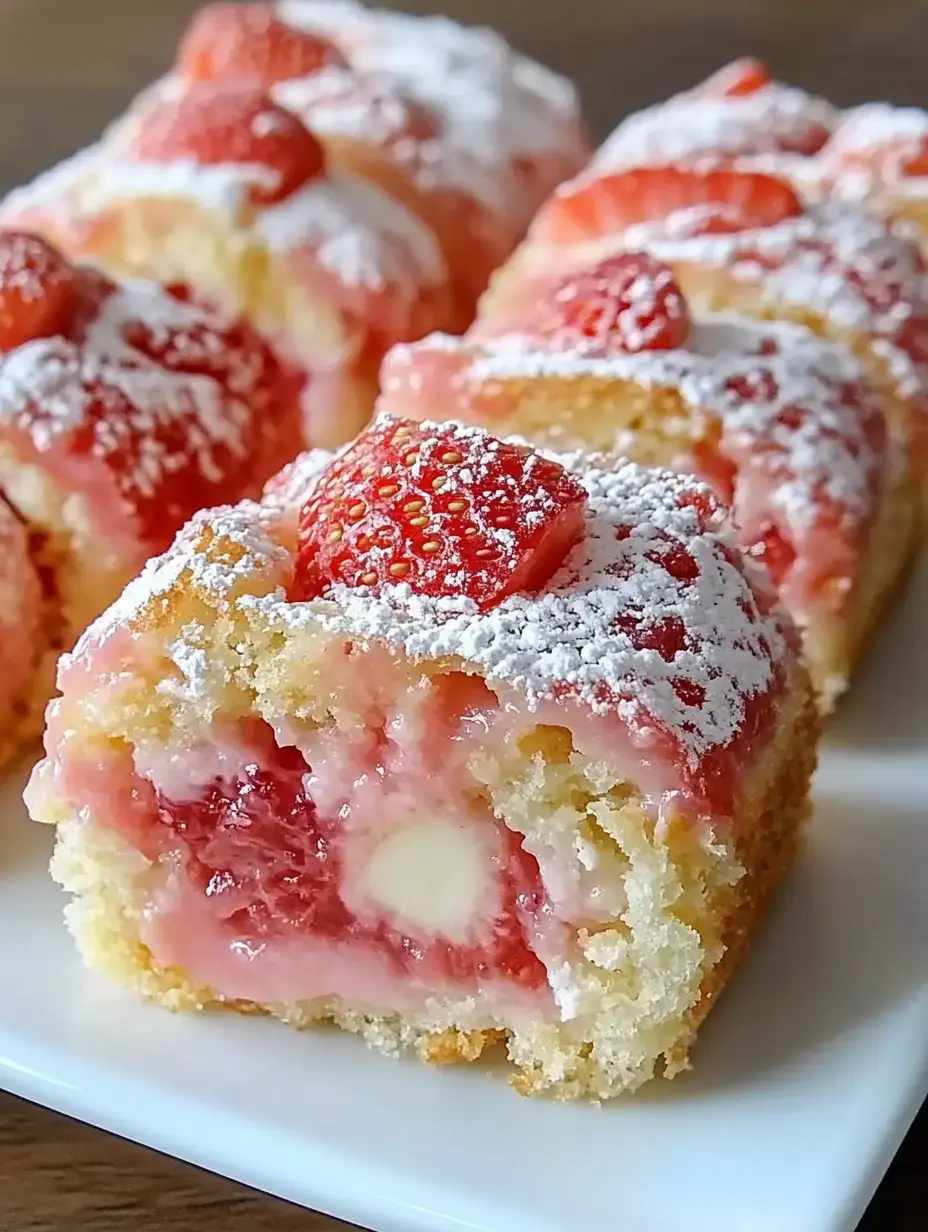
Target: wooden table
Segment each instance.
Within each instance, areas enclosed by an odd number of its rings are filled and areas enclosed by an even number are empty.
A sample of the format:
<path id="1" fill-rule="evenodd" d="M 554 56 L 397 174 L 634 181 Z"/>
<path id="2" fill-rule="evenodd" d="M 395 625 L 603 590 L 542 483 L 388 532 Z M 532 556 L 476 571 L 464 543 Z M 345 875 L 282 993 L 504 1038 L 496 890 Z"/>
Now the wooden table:
<path id="1" fill-rule="evenodd" d="M 900 103 L 928 104 L 924 54 L 928 7 L 921 0 L 595 0 L 445 0 L 449 15 L 496 25 L 526 50 L 576 77 L 583 88 L 591 118 L 602 132 L 622 113 L 695 80 L 724 59 L 750 50 L 769 60 L 779 74 L 845 103 L 882 96 Z M 216 1226 L 226 1232 L 332 1232 L 342 1224 L 286 1205 L 0 1094 L 0 1228 L 5 1232 L 136 1232 L 202 1232 Z M 0 0 L 0 188 L 11 187 L 92 138 L 142 84 L 167 64 L 178 31 L 195 5 L 194 0 Z M 928 1226 L 928 1190 L 921 1171 L 928 1156 L 928 1108 L 911 1131 L 859 1232 L 924 1232 Z M 425 12 L 433 5 L 409 0 L 400 7 Z"/>

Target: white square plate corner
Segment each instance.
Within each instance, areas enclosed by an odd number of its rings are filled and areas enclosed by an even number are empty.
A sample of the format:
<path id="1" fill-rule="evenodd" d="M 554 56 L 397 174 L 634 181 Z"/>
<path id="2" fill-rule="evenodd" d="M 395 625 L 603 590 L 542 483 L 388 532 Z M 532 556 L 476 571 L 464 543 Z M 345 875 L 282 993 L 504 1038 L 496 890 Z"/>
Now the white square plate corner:
<path id="1" fill-rule="evenodd" d="M 817 784 L 816 813 L 807 847 L 750 959 L 705 1026 L 692 1074 L 600 1109 L 520 1100 L 497 1077 L 471 1070 L 439 1071 L 370 1054 L 357 1040 L 332 1032 L 296 1034 L 275 1023 L 224 1016 L 176 1017 L 136 1003 L 81 970 L 61 924 L 62 897 L 44 874 L 51 835 L 27 825 L 12 781 L 0 801 L 0 1087 L 264 1190 L 384 1232 L 852 1232 L 928 1088 L 928 642 L 922 630 L 928 606 L 928 571 L 923 570 L 876 647 L 860 684 L 830 732 Z"/>

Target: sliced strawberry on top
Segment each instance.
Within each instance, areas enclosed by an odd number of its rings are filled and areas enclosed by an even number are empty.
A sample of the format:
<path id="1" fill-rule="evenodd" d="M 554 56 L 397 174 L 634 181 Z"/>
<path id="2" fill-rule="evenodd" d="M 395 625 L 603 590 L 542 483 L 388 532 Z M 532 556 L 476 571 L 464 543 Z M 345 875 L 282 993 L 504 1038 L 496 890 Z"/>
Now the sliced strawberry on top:
<path id="1" fill-rule="evenodd" d="M 557 344 L 592 346 L 605 354 L 674 349 L 683 346 L 691 328 L 686 302 L 671 269 L 663 263 L 642 253 L 621 253 L 564 279 L 550 302 L 542 306 L 543 323 L 540 332 Z"/>
<path id="2" fill-rule="evenodd" d="M 637 224 L 664 222 L 667 234 L 683 238 L 766 228 L 803 213 L 803 205 L 792 187 L 774 176 L 728 169 L 699 170 L 657 165 L 619 172 L 569 186 L 554 196 L 538 215 L 532 229 L 533 238 L 555 243 L 574 243 L 620 233 Z"/>
<path id="3" fill-rule="evenodd" d="M 722 67 L 697 86 L 693 92 L 696 96 L 708 98 L 742 97 L 753 94 L 771 83 L 771 78 L 765 66 L 759 59 L 752 57 L 741 57 Z"/>
<path id="4" fill-rule="evenodd" d="M 381 414 L 322 474 L 300 517 L 300 557 L 293 596 L 301 600 L 321 595 L 334 583 L 372 587 L 405 582 L 417 593 L 433 597 L 464 596 L 486 611 L 517 591 L 537 591 L 550 579 L 582 534 L 587 500 L 585 490 L 563 467 L 522 446 L 502 442 L 479 429 L 452 424 L 418 423 Z"/>
<path id="5" fill-rule="evenodd" d="M 129 152 L 140 161 L 166 164 L 190 158 L 204 165 L 228 164 L 257 168 L 267 174 L 249 190 L 254 204 L 269 205 L 281 201 L 325 171 L 325 151 L 320 143 L 295 115 L 276 104 L 258 88 L 236 89 L 203 84 L 192 88 L 177 100 L 166 100 L 146 113 L 133 137 Z"/>
<path id="6" fill-rule="evenodd" d="M 295 28 L 278 17 L 272 3 L 212 3 L 202 8 L 190 24 L 181 44 L 176 63 L 178 73 L 188 80 L 222 82 L 249 81 L 265 87 L 282 81 L 310 76 L 326 66 L 346 66 L 347 60 L 334 43 L 313 33 Z"/>
<path id="7" fill-rule="evenodd" d="M 34 339 L 66 333 L 73 320 L 77 305 L 77 279 L 75 269 L 59 251 L 37 236 L 27 233 L 11 231 L 0 233 L 0 351 L 10 351 Z"/>

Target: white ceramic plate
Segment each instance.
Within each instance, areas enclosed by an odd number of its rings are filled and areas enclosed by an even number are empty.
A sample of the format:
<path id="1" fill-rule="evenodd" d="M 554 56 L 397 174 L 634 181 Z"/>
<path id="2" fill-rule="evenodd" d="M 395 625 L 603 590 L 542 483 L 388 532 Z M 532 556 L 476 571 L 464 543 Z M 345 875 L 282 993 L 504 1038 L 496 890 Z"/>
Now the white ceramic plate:
<path id="1" fill-rule="evenodd" d="M 498 1078 L 475 1070 L 440 1071 L 380 1058 L 351 1037 L 326 1032 L 298 1035 L 272 1022 L 223 1016 L 183 1019 L 137 1004 L 80 969 L 60 922 L 61 896 L 44 875 L 51 835 L 26 823 L 12 782 L 0 805 L 4 826 L 0 868 L 0 1084 L 20 1095 L 279 1195 L 384 1232 L 599 1232 L 852 1232 L 928 1087 L 928 639 L 928 576 L 918 575 L 903 607 L 882 637 L 859 687 L 831 732 L 817 785 L 817 810 L 809 845 L 751 959 L 706 1025 L 693 1074 L 602 1109 L 521 1101 Z"/>

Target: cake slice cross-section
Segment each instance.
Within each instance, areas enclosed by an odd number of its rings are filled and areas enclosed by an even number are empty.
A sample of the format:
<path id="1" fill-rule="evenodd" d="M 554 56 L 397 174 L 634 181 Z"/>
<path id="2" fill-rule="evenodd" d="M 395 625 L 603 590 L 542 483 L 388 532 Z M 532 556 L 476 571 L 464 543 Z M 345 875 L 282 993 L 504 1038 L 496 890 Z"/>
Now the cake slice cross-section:
<path id="1" fill-rule="evenodd" d="M 630 464 L 606 471 L 454 424 L 419 424 L 382 416 L 339 456 L 306 454 L 271 484 L 264 500 L 197 515 L 164 557 L 152 562 L 63 662 L 41 762 L 26 793 L 33 818 L 58 825 L 53 873 L 71 895 L 67 921 L 88 964 L 171 1009 L 229 1008 L 270 1014 L 298 1028 L 329 1019 L 390 1054 L 410 1049 L 429 1062 L 472 1061 L 504 1044 L 519 1092 L 603 1099 L 684 1069 L 699 1025 L 749 946 L 775 886 L 791 864 L 805 817 L 819 723 L 794 629 L 757 567 L 743 557 L 712 491 L 693 479 Z"/>

